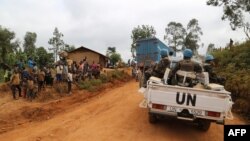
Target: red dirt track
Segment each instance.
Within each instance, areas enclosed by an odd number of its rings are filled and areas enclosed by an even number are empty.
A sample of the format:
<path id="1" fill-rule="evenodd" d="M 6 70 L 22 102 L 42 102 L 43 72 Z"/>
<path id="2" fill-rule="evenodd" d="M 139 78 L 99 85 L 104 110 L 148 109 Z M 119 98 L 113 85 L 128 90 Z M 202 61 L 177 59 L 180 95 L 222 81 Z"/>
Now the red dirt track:
<path id="1" fill-rule="evenodd" d="M 173 118 L 167 118 L 155 124 L 150 124 L 148 121 L 148 116 L 147 109 L 143 109 L 138 106 L 143 97 L 143 96 L 138 93 L 138 83 L 133 80 L 123 84 L 116 88 L 109 88 L 95 95 L 87 92 L 79 92 L 75 93 L 71 96 L 45 103 L 31 102 L 26 102 L 26 100 L 21 99 L 13 101 L 10 96 L 4 96 L 1 93 L 0 102 L 0 140 L 3 141 L 83 141 L 135 141 L 223 141 L 223 126 L 213 123 L 207 132 L 200 131 L 194 124 L 185 121 L 181 121 Z M 226 121 L 226 124 L 245 124 L 240 118 L 235 117 L 235 119 L 230 121 Z"/>

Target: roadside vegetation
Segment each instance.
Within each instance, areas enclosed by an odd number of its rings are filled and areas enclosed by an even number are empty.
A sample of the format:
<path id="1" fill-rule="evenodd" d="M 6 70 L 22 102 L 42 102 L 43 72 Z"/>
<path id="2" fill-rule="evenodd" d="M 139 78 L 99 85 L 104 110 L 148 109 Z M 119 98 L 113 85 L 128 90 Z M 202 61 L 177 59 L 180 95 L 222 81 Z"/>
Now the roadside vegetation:
<path id="1" fill-rule="evenodd" d="M 130 78 L 130 76 L 126 73 L 123 71 L 117 70 L 113 70 L 115 71 L 106 72 L 106 74 L 101 74 L 101 75 L 99 79 L 95 79 L 87 80 L 80 82 L 79 87 L 80 89 L 84 89 L 89 91 L 92 92 L 98 91 L 102 89 L 103 85 L 107 83 L 111 83 L 114 84 L 118 82 L 116 81 L 120 81 L 125 82 L 129 80 Z"/>
<path id="2" fill-rule="evenodd" d="M 234 102 L 233 109 L 233 111 L 239 114 L 244 116 L 247 120 L 250 120 L 250 67 L 250 41 L 246 42 L 223 50 L 217 50 L 213 52 L 214 57 L 215 56 L 217 63 L 217 69 L 218 75 L 220 75 L 226 78 L 226 81 L 225 88 L 232 93 L 232 98 Z"/>

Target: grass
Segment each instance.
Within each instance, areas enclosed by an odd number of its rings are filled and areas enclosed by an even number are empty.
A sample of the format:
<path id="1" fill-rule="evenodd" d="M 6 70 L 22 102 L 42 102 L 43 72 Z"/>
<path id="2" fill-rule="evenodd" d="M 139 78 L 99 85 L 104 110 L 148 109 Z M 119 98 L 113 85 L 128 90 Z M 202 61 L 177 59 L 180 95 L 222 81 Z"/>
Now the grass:
<path id="1" fill-rule="evenodd" d="M 92 92 L 97 91 L 101 88 L 102 84 L 110 82 L 114 82 L 116 80 L 121 80 L 121 81 L 129 79 L 127 78 L 130 76 L 123 71 L 115 70 L 113 71 L 107 72 L 105 76 L 105 74 L 101 74 L 99 78 L 100 79 L 95 79 L 87 80 L 80 82 L 79 87 L 81 88 L 79 89 L 84 89 L 89 91 Z"/>

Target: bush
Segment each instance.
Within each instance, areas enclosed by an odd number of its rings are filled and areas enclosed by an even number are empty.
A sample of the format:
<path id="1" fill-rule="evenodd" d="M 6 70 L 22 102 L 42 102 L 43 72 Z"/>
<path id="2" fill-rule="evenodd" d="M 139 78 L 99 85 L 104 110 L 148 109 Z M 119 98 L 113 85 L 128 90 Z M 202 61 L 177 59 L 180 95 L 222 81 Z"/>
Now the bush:
<path id="1" fill-rule="evenodd" d="M 102 83 L 103 82 L 99 79 L 91 79 L 90 81 L 91 85 L 96 86 L 100 86 Z"/>
<path id="2" fill-rule="evenodd" d="M 109 80 L 108 76 L 107 76 L 103 74 L 100 75 L 100 80 L 104 83 L 110 82 L 109 81 Z"/>
<path id="3" fill-rule="evenodd" d="M 100 87 L 102 83 L 103 82 L 99 79 L 91 79 L 91 80 L 80 82 L 79 87 L 82 89 L 84 89 L 92 92 L 98 90 Z"/>
<path id="4" fill-rule="evenodd" d="M 91 85 L 90 81 L 82 81 L 81 83 L 80 81 L 79 87 L 82 89 L 87 89 L 87 90 L 91 87 L 93 86 Z"/>
<path id="5" fill-rule="evenodd" d="M 111 76 L 113 77 L 111 78 L 119 79 L 120 80 L 124 78 L 124 72 L 122 71 L 114 70 L 116 71 L 113 71 Z"/>
<path id="6" fill-rule="evenodd" d="M 84 89 L 92 92 L 94 91 L 98 91 L 101 87 L 103 83 L 114 82 L 117 80 L 124 81 L 128 80 L 129 77 L 130 76 L 123 71 L 115 70 L 114 71 L 110 71 L 106 73 L 106 76 L 105 74 L 101 74 L 99 78 L 100 79 L 92 79 L 83 81 L 79 83 L 79 85 L 80 89 Z"/>
<path id="7" fill-rule="evenodd" d="M 250 114 L 247 113 L 250 113 L 250 105 L 249 101 L 250 99 L 244 99 L 238 98 L 235 102 L 233 106 L 233 111 L 238 113 L 242 115 L 248 119 L 249 121 L 250 119 Z"/>
<path id="8" fill-rule="evenodd" d="M 231 92 L 232 98 L 235 103 L 233 107 L 234 111 L 246 116 L 250 119 L 249 114 L 250 116 L 250 106 L 249 102 L 250 98 L 250 49 L 250 41 L 247 42 L 233 47 L 230 50 L 216 51 L 212 53 L 216 59 L 217 65 L 216 72 L 221 76 L 226 78 L 225 89 Z"/>

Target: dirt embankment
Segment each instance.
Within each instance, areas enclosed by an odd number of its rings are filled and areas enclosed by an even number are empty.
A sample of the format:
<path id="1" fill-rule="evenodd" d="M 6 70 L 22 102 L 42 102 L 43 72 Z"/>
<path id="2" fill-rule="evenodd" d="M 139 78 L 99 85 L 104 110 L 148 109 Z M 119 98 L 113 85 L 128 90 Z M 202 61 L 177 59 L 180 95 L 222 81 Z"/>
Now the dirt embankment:
<path id="1" fill-rule="evenodd" d="M 49 141 L 53 140 L 60 141 L 79 141 L 84 140 L 88 141 L 99 140 L 118 140 L 125 141 L 130 140 L 147 141 L 155 140 L 159 141 L 163 140 L 166 141 L 170 140 L 181 141 L 191 141 L 195 140 L 210 141 L 223 141 L 223 126 L 213 123 L 207 132 L 203 132 L 199 130 L 192 124 L 188 122 L 182 121 L 172 118 L 167 118 L 161 121 L 157 124 L 153 125 L 148 122 L 148 116 L 147 109 L 141 109 L 138 105 L 143 98 L 144 97 L 137 92 L 139 84 L 134 81 L 130 81 L 115 88 L 107 88 L 100 92 L 93 94 L 86 92 L 76 92 L 71 96 L 62 98 L 62 99 L 45 103 L 40 103 L 34 102 L 30 103 L 20 99 L 20 100 L 13 101 L 10 96 L 2 96 L 6 101 L 10 101 L 12 102 L 0 103 L 0 129 L 3 129 L 0 135 L 1 140 L 6 141 L 14 140 L 25 141 Z M 236 117 L 231 121 L 226 121 L 226 124 L 246 124 L 240 118 Z"/>

